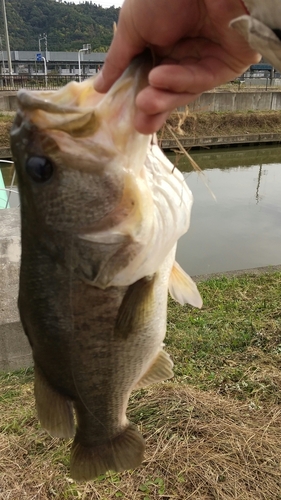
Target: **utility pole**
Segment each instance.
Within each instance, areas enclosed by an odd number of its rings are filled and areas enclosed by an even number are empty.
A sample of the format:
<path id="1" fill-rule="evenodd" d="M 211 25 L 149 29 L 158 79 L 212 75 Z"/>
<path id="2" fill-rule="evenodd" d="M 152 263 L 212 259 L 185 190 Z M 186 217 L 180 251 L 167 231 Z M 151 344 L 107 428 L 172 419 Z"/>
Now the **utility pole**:
<path id="1" fill-rule="evenodd" d="M 0 34 L 0 48 L 2 63 L 2 72 L 5 83 L 6 87 L 7 85 L 6 74 L 6 70 L 4 56 L 2 41 L 2 37 Z"/>
<path id="2" fill-rule="evenodd" d="M 2 0 L 2 7 L 4 23 L 5 37 L 6 46 L 8 63 L 9 74 L 11 79 L 11 83 L 13 86 L 13 79 L 12 75 L 13 73 L 11 59 L 10 46 L 9 39 L 8 28 L 6 12 L 5 0 Z"/>
<path id="3" fill-rule="evenodd" d="M 39 37 L 39 41 L 38 39 L 39 47 L 39 52 L 41 52 L 41 40 L 44 40 L 45 44 L 45 54 L 46 52 L 45 57 L 46 61 L 48 62 L 47 45 L 47 34 L 45 33 L 42 34 L 44 35 L 40 34 Z"/>
<path id="4" fill-rule="evenodd" d="M 81 53 L 84 52 L 87 54 L 91 52 L 91 44 L 83 44 L 83 48 L 79 50 L 78 51 L 78 68 L 79 82 L 81 82 Z"/>
<path id="5" fill-rule="evenodd" d="M 41 52 L 38 52 L 36 56 L 36 62 L 40 62 L 43 61 L 44 65 L 44 69 L 45 83 L 46 88 L 47 86 L 48 77 L 47 74 L 47 69 L 46 58 L 42 56 Z M 38 75 L 37 71 L 36 72 Z M 40 48 L 40 45 L 39 46 Z"/>
<path id="6" fill-rule="evenodd" d="M 47 80 L 48 76 L 47 78 L 47 68 L 46 59 L 42 56 L 43 61 L 44 65 L 44 69 L 45 81 L 45 87 L 47 88 L 48 85 Z"/>

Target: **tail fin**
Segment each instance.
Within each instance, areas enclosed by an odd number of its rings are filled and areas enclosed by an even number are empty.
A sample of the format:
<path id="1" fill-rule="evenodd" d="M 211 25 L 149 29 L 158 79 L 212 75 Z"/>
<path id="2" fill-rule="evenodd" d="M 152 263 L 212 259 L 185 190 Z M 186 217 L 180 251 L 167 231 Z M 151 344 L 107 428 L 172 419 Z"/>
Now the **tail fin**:
<path id="1" fill-rule="evenodd" d="M 87 481 L 93 479 L 110 470 L 117 472 L 121 472 L 125 470 L 138 467 L 142 463 L 145 446 L 145 442 L 143 438 L 136 428 L 130 424 L 122 433 L 106 443 L 93 447 L 87 447 L 79 443 L 76 437 L 71 450 L 70 473 L 71 477 L 77 481 Z"/>

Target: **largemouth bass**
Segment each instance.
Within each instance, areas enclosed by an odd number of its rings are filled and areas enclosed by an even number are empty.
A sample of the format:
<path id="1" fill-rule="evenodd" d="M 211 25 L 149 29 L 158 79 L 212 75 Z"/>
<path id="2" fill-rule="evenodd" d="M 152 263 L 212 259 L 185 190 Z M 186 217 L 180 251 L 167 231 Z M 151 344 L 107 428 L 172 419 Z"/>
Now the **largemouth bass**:
<path id="1" fill-rule="evenodd" d="M 277 69 L 281 71 L 281 0 L 242 0 L 243 3 L 247 12 L 246 14 L 235 19 L 229 24 L 240 33 L 248 42 L 251 47 L 262 55 L 266 59 Z"/>
<path id="2" fill-rule="evenodd" d="M 131 390 L 172 377 L 173 362 L 163 348 L 166 329 L 167 297 L 168 287 L 175 300 L 201 307 L 202 301 L 195 285 L 175 261 L 176 240 L 188 230 L 192 200 L 192 195 L 181 174 L 166 158 L 151 137 L 140 134 L 133 127 L 135 94 L 147 83 L 148 63 L 136 60 L 106 95 L 96 94 L 92 78 L 80 84 L 73 82 L 56 92 L 31 92 L 23 90 L 18 93 L 19 108 L 11 133 L 11 142 L 18 178 L 21 203 L 22 249 L 20 276 L 19 308 L 22 324 L 32 347 L 35 371 L 35 394 L 38 416 L 42 426 L 53 436 L 69 438 L 74 436 L 70 462 L 70 475 L 77 480 L 89 480 L 109 470 L 121 471 L 141 465 L 145 446 L 143 437 L 127 419 L 126 410 Z"/>

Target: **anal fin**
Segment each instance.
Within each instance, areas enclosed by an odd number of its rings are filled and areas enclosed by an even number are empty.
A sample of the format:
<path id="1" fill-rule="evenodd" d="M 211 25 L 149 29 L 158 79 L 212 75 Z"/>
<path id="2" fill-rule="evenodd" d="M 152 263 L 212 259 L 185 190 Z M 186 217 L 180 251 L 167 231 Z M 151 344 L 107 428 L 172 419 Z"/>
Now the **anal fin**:
<path id="1" fill-rule="evenodd" d="M 35 366 L 35 376 L 34 389 L 38 418 L 42 427 L 46 430 L 54 437 L 71 438 L 75 434 L 75 429 L 72 403 L 62 395 L 52 388 L 39 368 Z"/>
<path id="2" fill-rule="evenodd" d="M 79 442 L 79 438 L 75 438 L 71 451 L 70 470 L 70 474 L 73 479 L 77 481 L 89 481 L 110 470 L 117 472 L 135 468 L 141 465 L 145 448 L 145 441 L 137 429 L 131 423 L 123 432 L 106 443 L 95 446 L 85 446 Z"/>
<path id="3" fill-rule="evenodd" d="M 147 386 L 151 384 L 160 382 L 173 377 L 174 375 L 172 368 L 173 368 L 173 363 L 169 355 L 163 350 L 161 350 L 153 364 L 152 364 L 148 370 L 139 381 L 133 389 L 139 389 Z"/>
<path id="4" fill-rule="evenodd" d="M 177 262 L 175 262 L 173 267 L 171 273 L 169 281 L 169 290 L 171 297 L 182 305 L 188 303 L 195 307 L 201 308 L 203 303 L 199 292 L 196 285 L 189 275 L 183 270 Z"/>

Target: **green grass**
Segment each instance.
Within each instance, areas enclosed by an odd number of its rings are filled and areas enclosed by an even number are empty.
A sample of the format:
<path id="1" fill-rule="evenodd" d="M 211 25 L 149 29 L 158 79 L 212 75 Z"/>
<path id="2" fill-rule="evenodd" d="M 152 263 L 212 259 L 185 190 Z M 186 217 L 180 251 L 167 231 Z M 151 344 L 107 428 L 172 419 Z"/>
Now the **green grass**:
<path id="1" fill-rule="evenodd" d="M 7 113 L 6 115 L 5 112 L 0 112 L 0 122 L 12 122 L 13 120 L 13 115 Z"/>
<path id="2" fill-rule="evenodd" d="M 276 385 L 277 381 L 268 379 L 268 366 L 277 375 L 281 368 L 281 308 L 280 304 L 281 288 L 281 273 L 276 273 L 258 275 L 246 275 L 232 278 L 222 277 L 202 282 L 198 286 L 204 302 L 202 311 L 187 306 L 183 307 L 171 300 L 169 304 L 168 321 L 168 332 L 166 340 L 167 349 L 172 355 L 175 365 L 175 374 L 179 382 L 190 384 L 201 389 L 215 389 L 222 393 L 231 392 L 232 396 L 244 399 L 250 396 L 260 400 L 280 401 L 281 397 Z"/>

